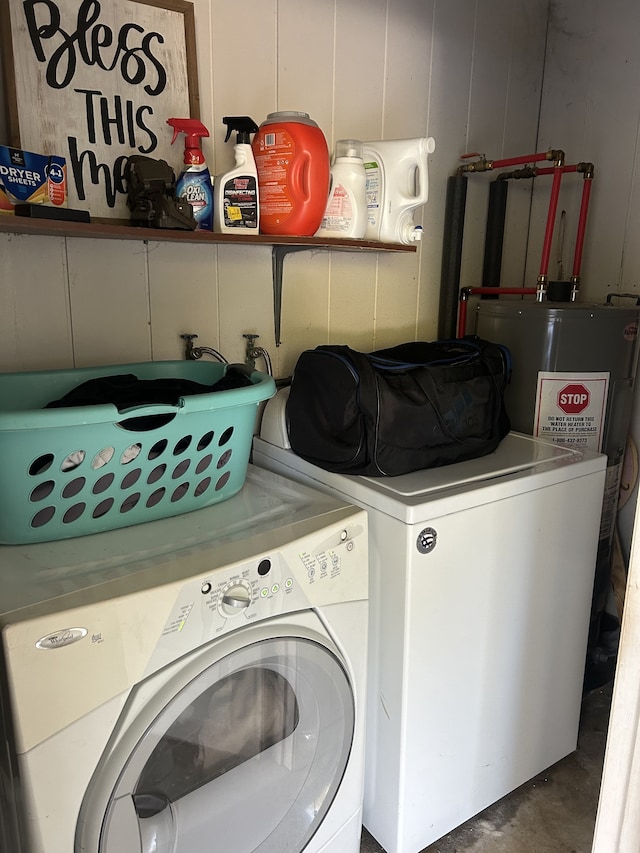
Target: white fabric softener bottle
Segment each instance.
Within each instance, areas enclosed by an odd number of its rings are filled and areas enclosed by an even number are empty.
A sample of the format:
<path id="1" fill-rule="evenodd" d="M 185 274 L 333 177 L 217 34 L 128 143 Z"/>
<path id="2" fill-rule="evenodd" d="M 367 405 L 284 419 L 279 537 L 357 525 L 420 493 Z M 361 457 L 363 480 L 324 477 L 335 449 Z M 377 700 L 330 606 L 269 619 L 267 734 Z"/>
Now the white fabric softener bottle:
<path id="1" fill-rule="evenodd" d="M 365 236 L 367 225 L 366 177 L 363 159 L 363 142 L 353 139 L 343 139 L 337 141 L 332 165 L 329 195 L 323 220 L 315 236 L 361 239 Z"/>

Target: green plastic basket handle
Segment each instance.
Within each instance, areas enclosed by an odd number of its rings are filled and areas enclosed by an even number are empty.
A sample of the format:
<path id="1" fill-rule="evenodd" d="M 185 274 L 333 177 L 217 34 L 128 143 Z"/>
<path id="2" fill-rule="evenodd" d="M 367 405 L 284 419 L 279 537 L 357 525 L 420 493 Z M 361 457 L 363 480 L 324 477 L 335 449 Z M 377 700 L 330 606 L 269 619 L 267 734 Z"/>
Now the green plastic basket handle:
<path id="1" fill-rule="evenodd" d="M 129 429 L 137 431 L 150 431 L 157 428 L 165 426 L 175 418 L 179 411 L 184 409 L 185 405 L 184 399 L 182 397 L 177 405 L 168 404 L 143 404 L 118 411 L 118 419 L 114 424 L 123 429 Z M 158 422 L 154 422 L 147 425 L 143 424 L 145 420 L 159 417 L 162 419 Z M 132 419 L 136 421 L 135 425 L 127 426 Z"/>

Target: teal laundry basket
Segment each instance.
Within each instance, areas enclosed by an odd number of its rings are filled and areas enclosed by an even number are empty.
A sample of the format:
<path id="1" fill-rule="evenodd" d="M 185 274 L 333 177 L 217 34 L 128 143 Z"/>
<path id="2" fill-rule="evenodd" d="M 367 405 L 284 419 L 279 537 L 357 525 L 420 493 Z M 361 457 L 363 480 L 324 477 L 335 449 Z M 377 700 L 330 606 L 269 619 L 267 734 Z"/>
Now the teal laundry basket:
<path id="1" fill-rule="evenodd" d="M 147 405 L 121 412 L 112 404 L 57 408 L 43 408 L 89 379 L 133 373 L 139 379 L 185 379 L 210 386 L 223 377 L 229 366 L 217 362 L 165 361 L 88 368 L 0 374 L 0 543 L 10 545 L 59 540 L 124 527 L 188 512 L 220 502 L 239 492 L 245 481 L 258 405 L 276 392 L 273 378 L 254 370 L 250 386 L 180 397 L 177 405 Z"/>

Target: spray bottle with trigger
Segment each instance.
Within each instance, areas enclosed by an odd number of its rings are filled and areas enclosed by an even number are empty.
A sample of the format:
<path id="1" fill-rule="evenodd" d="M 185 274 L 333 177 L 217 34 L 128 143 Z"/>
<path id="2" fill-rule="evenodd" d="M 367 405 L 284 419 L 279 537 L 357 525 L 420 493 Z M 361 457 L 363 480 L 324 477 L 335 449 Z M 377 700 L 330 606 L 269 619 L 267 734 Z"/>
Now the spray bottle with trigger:
<path id="1" fill-rule="evenodd" d="M 236 132 L 236 143 L 234 147 L 235 168 L 216 178 L 215 187 L 214 222 L 214 230 L 219 233 L 258 233 L 259 221 L 259 206 L 258 175 L 251 145 L 251 134 L 258 131 L 258 125 L 249 116 L 230 116 L 222 119 L 227 128 L 225 143 L 229 140 L 232 132 Z"/>
<path id="2" fill-rule="evenodd" d="M 210 174 L 205 161 L 200 145 L 200 138 L 209 136 L 208 130 L 199 120 L 187 118 L 171 118 L 166 121 L 173 129 L 172 145 L 180 132 L 185 134 L 184 168 L 179 177 L 176 186 L 176 197 L 190 204 L 197 222 L 197 229 L 211 231 L 213 227 L 213 191 Z"/>

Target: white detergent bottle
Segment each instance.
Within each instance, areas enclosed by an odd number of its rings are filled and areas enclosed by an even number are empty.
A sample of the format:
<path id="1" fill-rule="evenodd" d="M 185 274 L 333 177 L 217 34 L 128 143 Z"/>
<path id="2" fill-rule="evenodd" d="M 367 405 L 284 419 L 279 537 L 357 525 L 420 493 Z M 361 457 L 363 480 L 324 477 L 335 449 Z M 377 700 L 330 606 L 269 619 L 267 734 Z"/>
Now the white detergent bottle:
<path id="1" fill-rule="evenodd" d="M 435 149 L 435 140 L 431 137 L 364 142 L 363 154 L 366 177 L 367 217 L 366 239 L 384 242 L 408 244 L 421 239 L 422 227 L 414 223 L 414 211 L 428 201 L 428 157 Z"/>
<path id="2" fill-rule="evenodd" d="M 330 174 L 330 189 L 326 208 L 321 225 L 316 233 L 317 237 L 331 237 L 361 239 L 365 236 L 367 224 L 366 175 L 363 160 L 363 142 L 352 139 L 343 139 L 336 142 L 335 154 Z"/>

